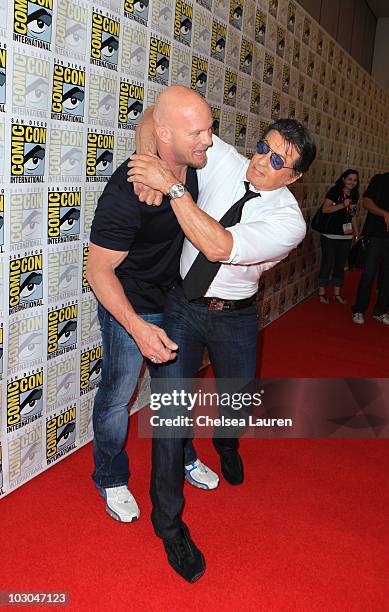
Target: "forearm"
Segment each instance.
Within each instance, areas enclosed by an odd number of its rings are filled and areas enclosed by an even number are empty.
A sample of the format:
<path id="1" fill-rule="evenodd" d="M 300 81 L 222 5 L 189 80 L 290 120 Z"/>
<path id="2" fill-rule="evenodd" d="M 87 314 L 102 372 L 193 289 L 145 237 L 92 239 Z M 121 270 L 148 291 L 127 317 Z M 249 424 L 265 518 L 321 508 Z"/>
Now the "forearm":
<path id="1" fill-rule="evenodd" d="M 385 210 L 376 205 L 374 201 L 369 198 L 365 197 L 363 200 L 363 207 L 368 211 L 376 215 L 383 217 L 388 214 Z"/>
<path id="2" fill-rule="evenodd" d="M 326 199 L 323 205 L 323 213 L 327 214 L 330 213 L 334 213 L 346 207 L 344 203 L 335 204 L 330 200 Z"/>
<path id="3" fill-rule="evenodd" d="M 135 139 L 136 141 L 136 152 L 146 154 L 150 152 L 156 154 L 157 152 L 154 127 L 153 114 L 154 107 L 148 107 L 145 111 L 136 129 Z"/>
<path id="4" fill-rule="evenodd" d="M 223 261 L 229 259 L 233 244 L 233 238 L 230 232 L 226 230 L 223 226 L 203 211 L 198 208 L 187 191 L 183 197 L 171 200 L 171 206 L 182 229 L 186 236 L 194 246 L 206 256 L 209 261 Z"/>

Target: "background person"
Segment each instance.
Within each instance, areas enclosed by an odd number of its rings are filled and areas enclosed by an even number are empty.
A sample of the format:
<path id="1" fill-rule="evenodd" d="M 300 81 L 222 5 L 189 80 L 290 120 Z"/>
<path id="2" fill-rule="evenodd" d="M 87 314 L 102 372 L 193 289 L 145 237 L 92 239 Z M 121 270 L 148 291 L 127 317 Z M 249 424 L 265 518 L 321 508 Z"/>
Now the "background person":
<path id="1" fill-rule="evenodd" d="M 365 323 L 364 316 L 370 302 L 372 285 L 379 270 L 379 281 L 377 285 L 377 300 L 373 310 L 373 318 L 377 321 L 389 326 L 389 194 L 389 172 L 375 175 L 371 180 L 364 194 L 363 205 L 368 212 L 362 234 L 369 238 L 365 265 L 359 283 L 355 302 L 352 308 L 352 319 L 354 323 L 361 324 Z"/>
<path id="2" fill-rule="evenodd" d="M 324 214 L 335 215 L 339 234 L 321 234 L 321 263 L 319 273 L 319 301 L 324 304 L 329 303 L 326 291 L 327 286 L 333 285 L 333 299 L 342 304 L 347 302 L 341 294 L 341 290 L 344 280 L 344 270 L 349 252 L 351 248 L 353 238 L 357 233 L 355 214 L 359 197 L 359 173 L 355 170 L 348 168 L 338 179 L 326 195 L 322 210 Z"/>

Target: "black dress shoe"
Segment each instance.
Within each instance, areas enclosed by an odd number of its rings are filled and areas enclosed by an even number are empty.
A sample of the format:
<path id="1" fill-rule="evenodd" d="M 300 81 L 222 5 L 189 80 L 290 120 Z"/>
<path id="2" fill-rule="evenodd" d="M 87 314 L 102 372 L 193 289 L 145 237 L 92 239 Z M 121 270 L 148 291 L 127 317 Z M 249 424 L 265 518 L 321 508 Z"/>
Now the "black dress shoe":
<path id="1" fill-rule="evenodd" d="M 181 575 L 188 582 L 192 583 L 199 579 L 205 572 L 205 560 L 203 555 L 200 550 L 196 547 L 190 536 L 187 526 L 184 523 L 181 529 L 181 535 L 177 538 L 173 540 L 168 540 L 164 539 L 163 542 L 169 563 L 177 573 Z"/>
<path id="2" fill-rule="evenodd" d="M 219 451 L 221 464 L 221 471 L 224 478 L 232 485 L 238 485 L 243 483 L 244 477 L 243 463 L 241 458 L 238 452 L 233 449 L 229 449 L 222 452 Z"/>

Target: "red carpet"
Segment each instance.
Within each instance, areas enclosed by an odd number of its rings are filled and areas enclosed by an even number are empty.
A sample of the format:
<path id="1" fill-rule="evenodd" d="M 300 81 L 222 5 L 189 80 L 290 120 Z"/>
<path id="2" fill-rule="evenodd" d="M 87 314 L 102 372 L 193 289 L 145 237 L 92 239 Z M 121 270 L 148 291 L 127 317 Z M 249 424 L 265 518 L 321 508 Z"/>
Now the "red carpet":
<path id="1" fill-rule="evenodd" d="M 87 446 L 2 500 L 1 505 L 2 549 L 1 591 L 67 591 L 71 601 L 65 610 L 131 611 L 186 610 L 343 611 L 387 611 L 389 592 L 387 582 L 388 552 L 389 486 L 388 482 L 389 446 L 385 440 L 244 440 L 241 447 L 246 469 L 244 486 L 232 487 L 223 481 L 215 492 L 204 492 L 185 485 L 186 501 L 185 519 L 196 542 L 206 555 L 207 572 L 195 585 L 188 585 L 168 567 L 161 542 L 154 536 L 149 518 L 150 508 L 148 485 L 150 466 L 150 441 L 136 438 L 136 421 L 134 417 L 129 442 L 132 472 L 131 487 L 141 507 L 142 520 L 130 525 L 119 524 L 109 518 L 89 476 L 92 470 L 91 444 Z M 350 308 L 338 304 L 320 305 L 312 298 L 263 331 L 261 350 L 262 376 L 385 376 L 384 343 L 389 330 L 369 319 L 365 326 L 358 327 L 350 321 Z M 196 444 L 202 459 L 215 469 L 220 466 L 208 440 L 198 440 Z M 352 275 L 347 296 L 351 299 L 355 283 Z"/>

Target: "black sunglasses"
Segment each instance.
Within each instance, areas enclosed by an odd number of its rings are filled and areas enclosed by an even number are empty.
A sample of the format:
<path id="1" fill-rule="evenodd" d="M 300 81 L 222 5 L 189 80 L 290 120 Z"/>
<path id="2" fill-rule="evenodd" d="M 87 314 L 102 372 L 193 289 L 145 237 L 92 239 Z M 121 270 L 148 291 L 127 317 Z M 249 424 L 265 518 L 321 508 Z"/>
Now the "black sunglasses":
<path id="1" fill-rule="evenodd" d="M 265 140 L 259 140 L 256 145 L 256 150 L 258 154 L 265 154 L 265 155 L 271 151 L 270 159 L 270 163 L 273 169 L 277 171 L 283 168 L 294 170 L 294 168 L 285 166 L 285 163 L 281 156 L 273 151 L 269 145 Z"/>

